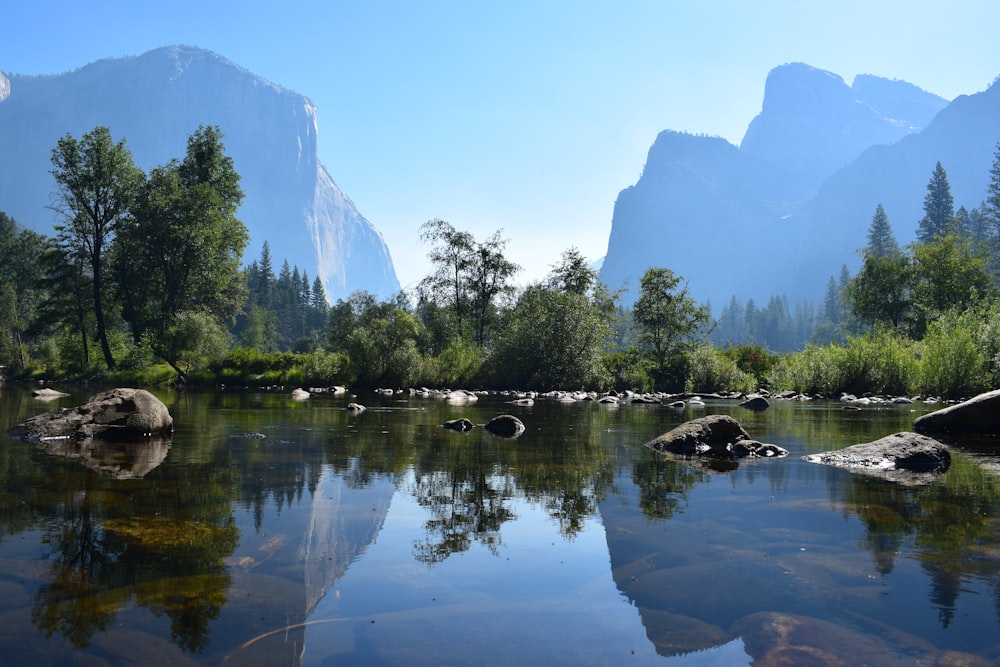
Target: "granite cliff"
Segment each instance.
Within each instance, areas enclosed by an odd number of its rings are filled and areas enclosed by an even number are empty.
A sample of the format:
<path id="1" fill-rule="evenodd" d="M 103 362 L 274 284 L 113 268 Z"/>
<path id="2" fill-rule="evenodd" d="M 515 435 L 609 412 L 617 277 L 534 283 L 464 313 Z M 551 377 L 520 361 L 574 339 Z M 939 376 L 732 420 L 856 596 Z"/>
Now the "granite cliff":
<path id="1" fill-rule="evenodd" d="M 137 164 L 145 170 L 183 156 L 188 136 L 201 124 L 221 127 L 227 151 L 232 157 L 246 195 L 238 215 L 248 227 L 251 238 L 244 261 L 256 258 L 266 240 L 277 263 L 285 259 L 324 283 L 329 299 L 337 299 L 361 288 L 387 298 L 400 289 L 390 255 L 379 231 L 360 214 L 352 202 L 338 187 L 317 156 L 317 109 L 309 99 L 265 80 L 212 52 L 192 47 L 169 46 L 135 57 L 101 60 L 68 73 L 51 76 L 0 75 L 0 208 L 25 226 L 46 234 L 51 232 L 55 216 L 47 207 L 53 187 L 49 157 L 58 139 L 68 133 L 77 137 L 101 124 L 110 127 L 114 139 L 125 138 Z"/>

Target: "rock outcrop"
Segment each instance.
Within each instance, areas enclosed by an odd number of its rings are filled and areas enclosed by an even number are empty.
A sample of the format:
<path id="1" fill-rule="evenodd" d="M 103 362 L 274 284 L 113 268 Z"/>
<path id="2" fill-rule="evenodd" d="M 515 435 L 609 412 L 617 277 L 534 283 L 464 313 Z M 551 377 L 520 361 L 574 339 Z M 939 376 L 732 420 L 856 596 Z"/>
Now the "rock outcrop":
<path id="1" fill-rule="evenodd" d="M 710 415 L 683 423 L 644 445 L 658 451 L 688 456 L 704 456 L 714 458 L 781 457 L 787 455 L 787 451 L 775 445 L 761 443 L 751 439 L 749 435 L 736 420 L 727 415 Z"/>
<path id="2" fill-rule="evenodd" d="M 841 467 L 902 483 L 915 484 L 933 481 L 937 474 L 947 471 L 950 466 L 950 452 L 946 445 L 931 438 L 917 433 L 902 432 L 893 434 L 869 443 L 863 443 L 842 449 L 803 456 L 804 461 Z"/>
<path id="3" fill-rule="evenodd" d="M 363 289 L 385 298 L 400 290 L 389 252 L 379 232 L 337 186 L 317 156 L 318 110 L 310 99 L 271 83 L 214 53 L 193 47 L 169 46 L 134 57 L 101 60 L 68 73 L 51 76 L 0 76 L 0 200 L 6 213 L 25 226 L 42 233 L 52 234 L 50 155 L 59 138 L 69 133 L 77 137 L 99 125 L 109 127 L 115 140 L 125 138 L 138 166 L 146 170 L 184 156 L 187 137 L 201 125 L 219 125 L 227 152 L 232 157 L 246 195 L 238 216 L 247 226 L 251 236 L 244 261 L 258 258 L 264 241 L 268 241 L 273 259 L 297 266 L 312 278 L 320 277 L 329 299 L 347 298 L 354 290 Z"/>
<path id="4" fill-rule="evenodd" d="M 967 401 L 921 416 L 914 421 L 913 428 L 917 433 L 965 436 L 1000 436 L 1000 390 L 994 390 L 977 396 Z"/>
<path id="5" fill-rule="evenodd" d="M 128 388 L 117 388 L 95 395 L 82 405 L 72 409 L 65 408 L 41 414 L 29 419 L 15 427 L 12 432 L 30 442 L 39 443 L 55 440 L 69 440 L 80 442 L 95 440 L 134 441 L 160 437 L 169 437 L 173 431 L 173 420 L 166 406 L 157 398 L 145 390 Z"/>

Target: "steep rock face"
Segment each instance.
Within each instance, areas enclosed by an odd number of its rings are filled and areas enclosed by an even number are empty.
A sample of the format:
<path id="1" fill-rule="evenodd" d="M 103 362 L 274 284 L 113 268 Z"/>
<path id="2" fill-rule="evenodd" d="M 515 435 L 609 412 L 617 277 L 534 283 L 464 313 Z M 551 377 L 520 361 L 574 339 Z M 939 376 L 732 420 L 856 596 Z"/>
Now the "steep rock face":
<path id="1" fill-rule="evenodd" d="M 317 158 L 317 109 L 309 99 L 262 79 L 216 54 L 198 48 L 174 46 L 153 50 L 139 57 L 103 60 L 64 75 L 40 77 L 10 76 L 6 97 L 0 83 L 0 207 L 21 223 L 42 233 L 50 233 L 54 219 L 47 207 L 53 187 L 49 157 L 58 139 L 68 133 L 78 136 L 101 124 L 109 127 L 115 140 L 124 137 L 138 165 L 146 169 L 183 156 L 187 137 L 200 125 L 218 125 L 222 130 L 227 151 L 232 157 L 247 196 L 238 214 L 252 235 L 245 261 L 258 257 L 265 239 L 275 260 L 297 265 L 311 277 L 320 276 L 332 300 L 361 288 L 387 297 L 399 288 L 387 247 L 379 233 L 341 192 Z"/>
<path id="2" fill-rule="evenodd" d="M 947 102 L 905 82 L 894 82 L 868 75 L 858 77 L 850 88 L 840 76 L 798 62 L 773 69 L 767 78 L 762 112 L 751 122 L 740 146 L 741 150 L 788 169 L 800 179 L 804 188 L 815 188 L 824 177 L 849 163 L 869 146 L 895 142 L 910 133 L 922 129 Z"/>
<path id="3" fill-rule="evenodd" d="M 624 301 L 631 304 L 644 269 L 664 265 L 685 278 L 696 301 L 712 303 L 716 314 L 732 296 L 764 303 L 772 295 L 784 293 L 792 304 L 804 298 L 818 303 L 829 278 L 837 275 L 844 264 L 854 271 L 876 205 L 883 204 L 900 244 L 913 240 L 930 176 L 938 159 L 947 171 L 956 206 L 977 207 L 983 201 L 992 159 L 1000 134 L 1000 86 L 958 98 L 937 112 L 940 99 L 904 82 L 859 76 L 851 89 L 838 77 L 810 68 L 785 66 L 770 78 L 767 101 L 738 149 L 721 139 L 664 132 L 656 140 L 639 181 L 620 193 L 615 207 L 607 253 L 600 276 L 612 288 L 628 283 Z M 836 148 L 835 136 L 851 146 L 850 152 Z M 834 164 L 851 156 L 844 166 Z"/>

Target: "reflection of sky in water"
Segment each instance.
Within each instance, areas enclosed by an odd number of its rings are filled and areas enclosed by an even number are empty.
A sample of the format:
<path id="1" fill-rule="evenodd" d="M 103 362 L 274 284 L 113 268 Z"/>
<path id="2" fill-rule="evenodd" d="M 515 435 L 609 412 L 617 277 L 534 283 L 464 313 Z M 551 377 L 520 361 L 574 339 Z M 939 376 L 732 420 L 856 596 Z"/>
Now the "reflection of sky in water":
<path id="1" fill-rule="evenodd" d="M 305 665 L 331 664 L 349 652 L 351 664 L 570 664 L 583 665 L 634 664 L 731 666 L 750 662 L 739 639 L 716 649 L 667 659 L 657 654 L 645 634 L 638 611 L 623 597 L 612 578 L 604 529 L 599 520 L 589 519 L 571 542 L 560 535 L 557 524 L 540 506 L 521 500 L 508 501 L 518 520 L 503 525 L 503 540 L 496 556 L 475 541 L 468 551 L 456 553 L 432 567 L 414 560 L 414 544 L 426 539 L 424 524 L 430 514 L 408 494 L 397 492 L 378 540 L 354 563 L 317 606 L 306 631 Z"/>

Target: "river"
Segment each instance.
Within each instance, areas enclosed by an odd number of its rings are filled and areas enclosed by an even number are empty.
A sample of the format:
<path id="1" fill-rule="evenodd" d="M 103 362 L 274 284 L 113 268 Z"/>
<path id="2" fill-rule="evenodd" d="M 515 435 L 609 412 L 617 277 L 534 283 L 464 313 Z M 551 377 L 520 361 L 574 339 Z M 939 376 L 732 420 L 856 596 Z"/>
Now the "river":
<path id="1" fill-rule="evenodd" d="M 833 401 L 776 401 L 764 412 L 750 412 L 731 401 L 707 400 L 705 408 L 536 400 L 534 406 L 515 406 L 494 395 L 463 405 L 405 394 L 351 398 L 322 394 L 297 402 L 286 393 L 156 391 L 176 420 L 173 439 L 143 447 L 97 448 L 86 457 L 56 456 L 0 433 L 0 652 L 6 665 L 593 665 L 1000 664 L 1000 479 L 995 452 L 955 451 L 950 470 L 929 484 L 907 486 L 802 461 L 801 455 L 873 440 L 911 427 L 913 419 L 939 405 L 870 406 L 852 411 Z M 727 463 L 674 459 L 641 445 L 688 419 L 713 413 L 732 414 L 755 439 L 789 449 L 789 457 Z M 36 413 L 79 404 L 93 392 L 72 389 L 70 397 L 42 403 L 22 387 L 0 384 L 0 422 L 9 427 Z M 492 436 L 480 426 L 501 412 L 517 415 L 527 428 L 516 440 Z M 463 416 L 480 425 L 465 434 L 441 428 L 442 422 Z M 359 415 L 344 409 L 350 399 L 368 406 Z"/>

